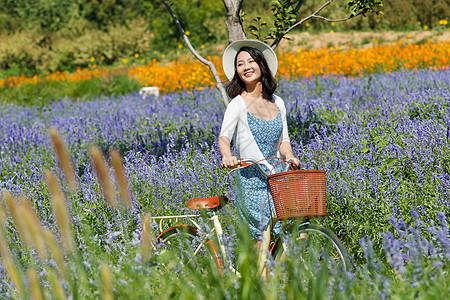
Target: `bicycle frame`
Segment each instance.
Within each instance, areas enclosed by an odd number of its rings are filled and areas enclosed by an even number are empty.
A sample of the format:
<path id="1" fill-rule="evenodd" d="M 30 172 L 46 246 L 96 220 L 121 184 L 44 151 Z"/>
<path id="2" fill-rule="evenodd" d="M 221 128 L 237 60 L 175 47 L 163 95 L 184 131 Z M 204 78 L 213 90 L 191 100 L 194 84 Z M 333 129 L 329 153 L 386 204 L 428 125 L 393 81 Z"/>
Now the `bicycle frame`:
<path id="1" fill-rule="evenodd" d="M 196 210 L 202 209 L 208 213 L 208 218 L 203 214 L 192 214 L 168 216 L 157 216 L 152 218 L 159 221 L 159 225 L 161 233 L 157 238 L 160 241 L 169 242 L 177 235 L 185 235 L 192 241 L 198 242 L 197 237 L 200 237 L 200 243 L 191 255 L 196 256 L 202 247 L 209 247 L 214 257 L 220 272 L 225 268 L 240 276 L 240 274 L 233 266 L 225 245 L 223 237 L 223 229 L 216 211 L 226 205 L 228 199 L 224 196 L 217 196 L 208 198 L 193 198 L 186 204 L 190 208 Z M 262 240 L 259 248 L 257 260 L 258 271 L 265 277 L 268 257 L 269 253 L 276 255 L 282 253 L 279 259 L 283 259 L 283 255 L 289 247 L 288 239 L 291 233 L 300 230 L 300 235 L 294 239 L 301 242 L 304 239 L 310 239 L 311 234 L 312 240 L 317 241 L 317 245 L 321 246 L 323 238 L 325 238 L 325 243 L 333 247 L 334 257 L 338 257 L 339 262 L 344 268 L 345 271 L 348 266 L 348 257 L 345 248 L 334 233 L 320 225 L 315 225 L 310 223 L 308 215 L 300 216 L 301 220 L 296 216 L 291 217 L 292 221 L 283 222 L 281 228 L 281 233 L 287 233 L 287 235 L 281 234 L 274 242 L 270 250 L 270 238 L 273 227 L 278 220 L 275 209 L 271 209 L 271 216 L 270 220 L 262 234 Z M 258 167 L 259 171 L 266 177 L 268 176 L 257 162 L 253 160 L 241 160 L 240 166 L 230 171 L 228 175 L 254 164 Z M 189 224 L 179 224 L 164 230 L 163 225 L 164 221 L 171 220 L 178 222 L 179 219 L 185 219 Z M 204 226 L 198 221 L 198 217 L 212 222 L 213 226 Z M 191 262 L 195 259 L 191 257 L 187 262 Z M 323 237 L 318 239 L 315 237 Z"/>
<path id="2" fill-rule="evenodd" d="M 194 250 L 194 255 L 196 255 L 200 249 L 208 244 L 214 256 L 219 267 L 223 265 L 233 272 L 239 275 L 239 273 L 233 266 L 227 254 L 227 250 L 223 241 L 223 229 L 218 216 L 214 210 L 209 213 L 212 215 L 209 219 L 213 224 L 211 230 L 204 235 L 199 246 Z M 271 219 L 262 234 L 262 240 L 258 255 L 258 270 L 263 274 L 265 270 L 265 263 L 268 257 L 270 242 L 270 235 L 272 231 L 272 224 L 275 224 L 277 220 L 275 210 L 271 210 Z M 167 232 L 181 226 L 188 228 L 189 225 L 185 224 L 176 225 L 164 230 L 163 223 L 166 220 L 171 220 L 186 219 L 189 223 L 193 224 L 196 232 L 201 231 L 202 233 L 203 227 L 193 219 L 200 218 L 203 216 L 199 215 L 190 214 L 188 215 L 160 216 L 152 217 L 153 220 L 159 220 L 159 227 L 161 233 L 158 238 Z M 234 169 L 229 172 L 228 175 L 245 168 L 256 162 L 253 160 L 245 159 L 247 160 L 241 160 L 241 166 Z M 218 244 L 222 261 L 220 261 L 219 251 L 217 249 L 213 241 L 214 237 Z M 258 164 L 255 164 L 263 175 L 266 177 L 268 176 Z"/>

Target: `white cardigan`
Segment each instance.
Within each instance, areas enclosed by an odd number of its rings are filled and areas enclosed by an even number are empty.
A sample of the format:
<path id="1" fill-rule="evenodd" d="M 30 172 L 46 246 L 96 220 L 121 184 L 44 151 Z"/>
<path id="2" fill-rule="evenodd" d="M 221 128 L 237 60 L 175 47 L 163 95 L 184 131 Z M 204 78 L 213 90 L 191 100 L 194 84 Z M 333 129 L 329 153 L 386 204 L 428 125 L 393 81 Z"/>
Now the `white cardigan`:
<path id="1" fill-rule="evenodd" d="M 239 158 L 259 160 L 264 159 L 264 157 L 255 140 L 248 124 L 247 115 L 247 108 L 243 99 L 239 94 L 229 103 L 225 112 L 219 137 L 225 136 L 231 141 L 235 135 L 235 143 Z M 281 143 L 289 140 L 286 117 L 286 109 L 283 100 L 279 97 L 274 95 L 275 101 L 280 111 L 283 125 L 283 130 L 277 145 L 277 156 L 281 158 L 279 150 Z M 273 170 L 273 166 L 269 164 L 265 159 L 262 164 L 266 165 L 270 170 Z"/>

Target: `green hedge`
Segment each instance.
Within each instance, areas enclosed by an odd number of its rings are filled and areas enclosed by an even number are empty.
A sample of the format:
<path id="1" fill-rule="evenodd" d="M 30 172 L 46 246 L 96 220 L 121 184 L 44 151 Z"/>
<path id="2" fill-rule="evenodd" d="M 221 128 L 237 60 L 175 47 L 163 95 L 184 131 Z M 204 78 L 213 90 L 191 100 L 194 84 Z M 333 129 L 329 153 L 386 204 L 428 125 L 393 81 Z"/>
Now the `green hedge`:
<path id="1" fill-rule="evenodd" d="M 81 0 L 77 1 L 65 0 L 0 0 L 0 65 L 2 76 L 24 74 L 29 76 L 47 71 L 66 70 L 71 71 L 79 67 L 84 68 L 93 63 L 112 64 L 137 53 L 146 58 L 158 57 L 159 53 L 167 53 L 168 49 L 177 50 L 179 44 L 183 44 L 181 37 L 162 1 L 126 0 Z M 392 30 L 416 30 L 426 25 L 430 29 L 439 25 L 440 20 L 448 18 L 450 10 L 450 3 L 446 1 L 422 0 L 384 0 L 382 10 L 384 15 L 368 14 L 364 17 L 357 17 L 345 22 L 332 24 L 319 20 L 309 20 L 309 27 L 301 26 L 298 30 Z M 189 38 L 195 47 L 227 42 L 227 32 L 225 24 L 226 12 L 221 0 L 179 0 L 172 3 L 172 7 L 186 31 L 190 33 Z M 244 28 L 255 25 L 254 19 L 260 16 L 262 21 L 272 24 L 271 0 L 245 0 L 243 4 Z M 338 0 L 323 10 L 322 15 L 335 19 L 346 18 L 350 12 L 345 9 L 347 1 Z M 308 0 L 302 5 L 298 19 L 309 15 L 325 2 L 321 0 Z"/>

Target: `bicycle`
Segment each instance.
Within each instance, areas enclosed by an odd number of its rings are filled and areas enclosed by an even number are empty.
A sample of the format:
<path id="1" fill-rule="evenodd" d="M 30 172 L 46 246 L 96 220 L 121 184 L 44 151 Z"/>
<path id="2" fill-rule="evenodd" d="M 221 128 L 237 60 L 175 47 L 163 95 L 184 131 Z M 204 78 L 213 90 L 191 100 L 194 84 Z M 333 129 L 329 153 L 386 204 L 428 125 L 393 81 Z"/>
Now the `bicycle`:
<path id="1" fill-rule="evenodd" d="M 230 171 L 227 175 L 255 164 L 260 172 L 266 177 L 275 208 L 272 212 L 272 218 L 263 233 L 261 245 L 258 252 L 258 268 L 263 274 L 269 254 L 276 261 L 282 260 L 285 254 L 294 251 L 301 261 L 305 262 L 312 257 L 322 265 L 329 269 L 340 268 L 345 271 L 349 268 L 346 249 L 334 233 L 325 227 L 311 223 L 309 219 L 326 215 L 326 202 L 325 171 L 294 170 L 291 164 L 291 170 L 275 174 L 266 174 L 258 163 L 261 162 L 248 159 L 240 159 L 240 166 Z M 217 212 L 227 204 L 228 200 L 226 196 L 216 196 L 208 198 L 193 198 L 188 201 L 187 207 L 193 210 L 198 210 L 206 212 L 207 220 L 214 225 L 208 228 L 199 224 L 198 218 L 202 218 L 204 214 L 197 214 L 153 217 L 154 220 L 159 220 L 160 233 L 157 239 L 158 243 L 164 245 L 164 248 L 178 254 L 183 263 L 196 267 L 205 256 L 212 256 L 220 272 L 225 268 L 237 274 L 240 274 L 233 266 L 225 245 L 223 229 Z M 270 234 L 276 221 L 283 221 L 280 235 L 271 243 Z M 176 220 L 185 219 L 188 224 L 179 224 L 164 230 L 162 226 L 165 220 Z M 183 254 L 181 249 L 184 247 L 188 248 Z"/>

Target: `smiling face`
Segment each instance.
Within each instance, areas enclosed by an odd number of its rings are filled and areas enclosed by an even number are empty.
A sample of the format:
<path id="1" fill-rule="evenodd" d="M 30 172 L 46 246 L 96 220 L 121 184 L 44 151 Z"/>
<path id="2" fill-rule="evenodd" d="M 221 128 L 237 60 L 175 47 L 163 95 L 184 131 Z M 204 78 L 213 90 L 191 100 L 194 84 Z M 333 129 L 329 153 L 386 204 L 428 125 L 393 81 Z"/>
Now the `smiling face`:
<path id="1" fill-rule="evenodd" d="M 243 51 L 238 54 L 236 61 L 236 71 L 239 76 L 246 85 L 250 85 L 255 84 L 261 80 L 261 69 L 257 63 L 247 51 Z"/>

